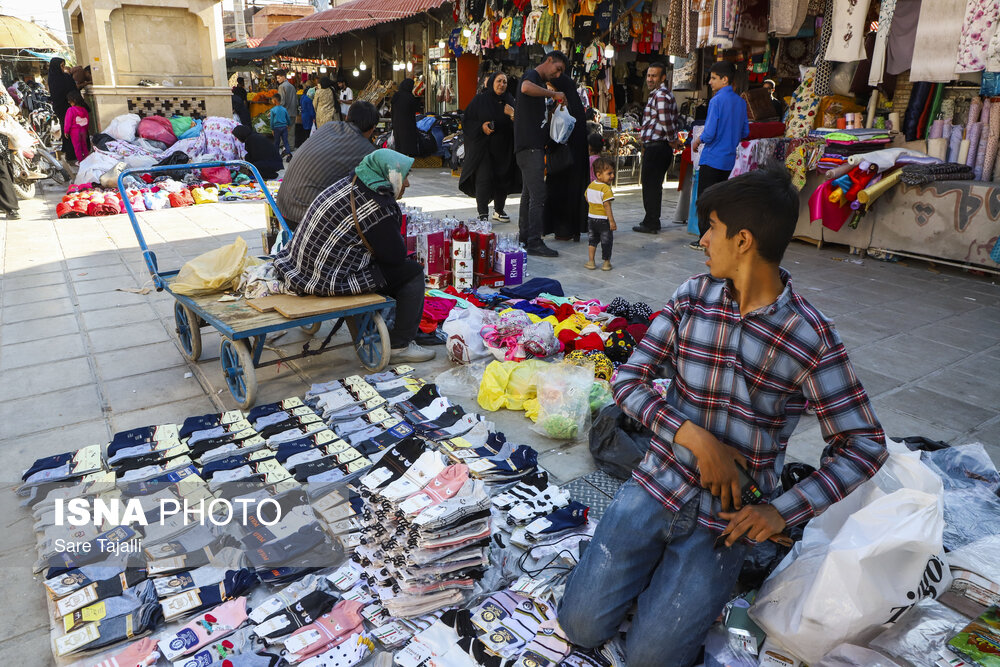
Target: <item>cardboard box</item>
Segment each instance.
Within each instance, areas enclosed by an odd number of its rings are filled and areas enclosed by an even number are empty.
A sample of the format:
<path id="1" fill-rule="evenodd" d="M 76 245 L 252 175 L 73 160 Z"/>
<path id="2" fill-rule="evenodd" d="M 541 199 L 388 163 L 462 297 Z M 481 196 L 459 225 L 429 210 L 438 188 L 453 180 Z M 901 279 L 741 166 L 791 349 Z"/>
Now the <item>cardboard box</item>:
<path id="1" fill-rule="evenodd" d="M 800 667 L 802 663 L 783 648 L 773 642 L 768 638 L 764 642 L 759 655 L 759 663 L 760 667 Z"/>
<path id="2" fill-rule="evenodd" d="M 484 274 L 493 270 L 493 263 L 496 250 L 496 235 L 493 233 L 484 233 L 478 232 L 472 234 L 472 242 L 474 262 L 474 269 L 477 274 Z"/>
<path id="3" fill-rule="evenodd" d="M 417 254 L 419 259 L 424 265 L 425 274 L 429 276 L 435 274 L 442 273 L 447 270 L 446 265 L 444 232 L 434 232 L 432 233 L 422 234 L 417 237 Z"/>
<path id="4" fill-rule="evenodd" d="M 523 283 L 527 256 L 523 251 L 515 251 L 513 252 L 497 252 L 494 266 L 494 270 L 504 276 L 505 286 L 515 286 Z"/>
<path id="5" fill-rule="evenodd" d="M 473 245 L 471 240 L 467 241 L 460 241 L 452 239 L 451 244 L 451 256 L 453 260 L 466 259 L 471 259 L 473 255 Z"/>
<path id="6" fill-rule="evenodd" d="M 477 272 L 474 279 L 474 283 L 476 287 L 499 288 L 504 287 L 505 281 L 503 274 L 495 271 L 489 271 L 481 273 Z"/>
<path id="7" fill-rule="evenodd" d="M 453 273 L 453 283 L 456 289 L 460 290 L 471 289 L 474 287 L 474 275 L 471 270 L 463 271 L 455 270 Z"/>
<path id="8" fill-rule="evenodd" d="M 438 273 L 426 275 L 425 280 L 425 286 L 430 289 L 442 289 L 448 286 L 451 281 L 451 272 L 446 271 Z"/>
<path id="9" fill-rule="evenodd" d="M 474 266 L 474 261 L 471 256 L 466 258 L 452 258 L 452 270 L 456 275 L 461 274 L 469 274 L 470 276 L 475 273 Z"/>

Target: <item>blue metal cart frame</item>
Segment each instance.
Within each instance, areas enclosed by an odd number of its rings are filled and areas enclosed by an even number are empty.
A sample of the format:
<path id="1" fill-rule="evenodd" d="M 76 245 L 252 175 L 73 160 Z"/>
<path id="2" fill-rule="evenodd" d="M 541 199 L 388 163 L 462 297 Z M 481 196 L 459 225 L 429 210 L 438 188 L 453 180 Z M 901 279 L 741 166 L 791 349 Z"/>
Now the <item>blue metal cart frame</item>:
<path id="1" fill-rule="evenodd" d="M 273 312 L 260 312 L 248 306 L 244 300 L 219 302 L 217 294 L 202 297 L 181 295 L 171 291 L 171 282 L 180 270 L 160 271 L 155 253 L 150 250 L 140 227 L 136 213 L 126 194 L 124 178 L 130 174 L 172 172 L 215 167 L 243 166 L 252 173 L 280 225 L 279 243 L 287 243 L 292 235 L 261 175 L 253 165 L 244 161 L 228 161 L 128 169 L 119 174 L 118 189 L 157 291 L 166 291 L 176 300 L 174 311 L 177 337 L 186 357 L 195 362 L 201 355 L 201 327 L 212 326 L 222 335 L 220 358 L 225 379 L 232 395 L 241 408 L 246 409 L 254 405 L 257 389 L 255 369 L 353 345 L 363 367 L 375 373 L 388 366 L 390 353 L 389 336 L 384 317 L 396 302 L 376 294 L 353 300 L 350 307 L 307 317 L 290 319 Z M 301 353 L 261 362 L 267 334 L 300 327 L 310 334 L 316 333 L 323 321 L 338 320 L 318 350 L 310 350 L 307 342 Z M 329 346 L 329 341 L 346 321 L 352 336 L 352 342 Z"/>

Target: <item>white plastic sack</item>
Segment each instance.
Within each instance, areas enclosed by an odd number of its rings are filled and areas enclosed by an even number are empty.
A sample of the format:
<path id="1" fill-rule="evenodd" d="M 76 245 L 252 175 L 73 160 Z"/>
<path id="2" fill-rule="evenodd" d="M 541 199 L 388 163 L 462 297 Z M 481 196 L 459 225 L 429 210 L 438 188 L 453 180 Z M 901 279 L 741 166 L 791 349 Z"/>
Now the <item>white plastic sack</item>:
<path id="1" fill-rule="evenodd" d="M 876 475 L 806 526 L 802 539 L 762 586 L 750 615 L 768 635 L 809 664 L 815 664 L 841 642 L 862 643 L 882 626 L 891 623 L 920 599 L 936 597 L 950 587 L 951 575 L 943 557 L 942 538 L 944 523 L 941 479 L 920 461 L 920 452 L 910 452 L 904 445 L 889 441 L 889 459 Z"/>
<path id="2" fill-rule="evenodd" d="M 566 144 L 575 126 L 576 120 L 569 112 L 566 105 L 558 105 L 557 103 L 553 111 L 550 124 L 550 138 L 557 143 Z"/>
<path id="3" fill-rule="evenodd" d="M 124 114 L 113 119 L 104 132 L 118 140 L 132 143 L 135 142 L 137 128 L 141 118 L 135 114 Z"/>
<path id="4" fill-rule="evenodd" d="M 34 138 L 11 116 L 0 121 L 0 132 L 8 137 L 10 148 L 22 153 L 30 152 L 36 142 Z"/>
<path id="5" fill-rule="evenodd" d="M 116 165 L 119 160 L 115 157 L 99 151 L 94 151 L 79 162 L 79 169 L 73 183 L 79 185 L 89 183 L 98 182 L 103 174 Z"/>
<path id="6" fill-rule="evenodd" d="M 456 363 L 467 364 L 479 360 L 492 358 L 484 343 L 480 333 L 483 323 L 483 310 L 470 305 L 468 308 L 454 307 L 442 325 L 442 331 L 447 335 L 446 348 L 450 359 Z"/>

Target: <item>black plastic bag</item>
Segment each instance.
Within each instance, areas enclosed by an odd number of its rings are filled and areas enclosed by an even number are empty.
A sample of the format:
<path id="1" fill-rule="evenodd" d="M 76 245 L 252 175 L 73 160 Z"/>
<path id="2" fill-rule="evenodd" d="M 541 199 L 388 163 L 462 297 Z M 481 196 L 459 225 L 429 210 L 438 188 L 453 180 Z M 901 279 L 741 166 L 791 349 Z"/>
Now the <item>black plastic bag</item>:
<path id="1" fill-rule="evenodd" d="M 598 468 L 610 475 L 619 479 L 628 479 L 644 457 L 649 447 L 651 432 L 640 424 L 623 413 L 617 405 L 612 404 L 603 407 L 594 419 L 590 433 L 590 450 Z"/>

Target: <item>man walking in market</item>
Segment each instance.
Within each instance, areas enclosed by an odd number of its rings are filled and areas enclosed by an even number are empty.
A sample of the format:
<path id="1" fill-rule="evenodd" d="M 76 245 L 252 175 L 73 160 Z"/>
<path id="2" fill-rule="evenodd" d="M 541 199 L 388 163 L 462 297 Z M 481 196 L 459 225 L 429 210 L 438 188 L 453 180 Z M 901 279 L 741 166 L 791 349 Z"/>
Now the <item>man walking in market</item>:
<path id="1" fill-rule="evenodd" d="M 290 125 L 294 126 L 298 117 L 299 103 L 296 87 L 288 80 L 286 71 L 282 70 L 278 72 L 276 77 L 279 84 L 278 89 L 281 105 L 287 110 Z"/>
<path id="2" fill-rule="evenodd" d="M 704 131 L 692 144 L 692 151 L 698 151 L 700 146 L 705 146 L 700 158 L 698 174 L 698 194 L 704 192 L 711 186 L 728 179 L 735 164 L 737 147 L 742 140 L 750 134 L 746 103 L 731 87 L 736 71 L 735 65 L 727 60 L 714 63 L 710 70 L 709 85 L 714 94 L 709 103 Z M 709 226 L 709 220 L 699 219 L 699 238 L 704 236 Z M 703 249 L 698 240 L 688 245 L 693 249 Z"/>
<path id="3" fill-rule="evenodd" d="M 645 215 L 640 224 L 633 227 L 633 231 L 650 234 L 659 233 L 661 226 L 660 219 L 664 178 L 673 161 L 673 151 L 681 147 L 677 134 L 679 123 L 677 105 L 666 84 L 667 68 L 662 62 L 654 62 L 646 70 L 646 83 L 650 92 L 644 112 L 640 136 L 643 148 L 640 178 L 642 189 L 642 198 Z"/>
<path id="4" fill-rule="evenodd" d="M 540 64 L 524 73 L 516 100 L 514 123 L 514 147 L 516 162 L 522 173 L 523 188 L 519 211 L 519 235 L 528 255 L 547 257 L 557 257 L 559 252 L 546 246 L 542 240 L 546 195 L 545 172 L 545 147 L 549 139 L 548 112 L 545 99 L 552 99 L 559 104 L 566 104 L 566 97 L 564 93 L 549 88 L 545 85 L 562 75 L 568 64 L 566 56 L 561 51 L 550 51 Z"/>

